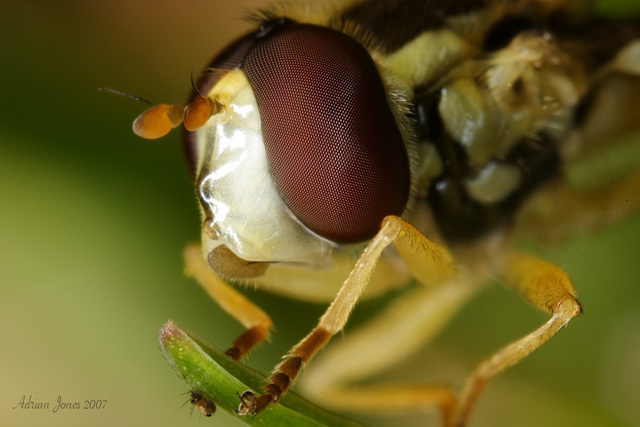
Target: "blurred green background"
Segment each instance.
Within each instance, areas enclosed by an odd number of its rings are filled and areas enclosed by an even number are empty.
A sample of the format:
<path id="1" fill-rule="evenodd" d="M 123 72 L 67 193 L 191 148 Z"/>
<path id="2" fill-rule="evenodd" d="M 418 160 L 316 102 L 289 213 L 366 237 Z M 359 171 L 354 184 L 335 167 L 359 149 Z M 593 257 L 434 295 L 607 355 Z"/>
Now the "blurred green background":
<path id="1" fill-rule="evenodd" d="M 157 341 L 157 331 L 168 318 L 223 348 L 243 329 L 213 304 L 196 283 L 182 276 L 181 250 L 187 241 L 198 239 L 199 220 L 191 182 L 183 162 L 177 131 L 157 142 L 142 141 L 131 133 L 131 122 L 145 107 L 140 103 L 97 90 L 104 85 L 161 102 L 182 102 L 190 90 L 190 73 L 197 74 L 220 47 L 248 27 L 238 18 L 244 9 L 260 5 L 262 1 L 6 1 L 0 7 L 0 201 L 0 399 L 0 424 L 9 426 L 144 425 L 239 425 L 221 412 L 210 421 L 182 406 L 188 389 L 163 360 Z M 578 287 L 585 314 L 530 358 L 490 384 L 472 418 L 475 426 L 640 426 L 640 269 L 637 248 L 640 232 L 640 214 L 631 219 L 592 236 L 581 237 L 564 248 L 543 253 L 568 271 Z M 509 291 L 493 285 L 469 305 L 432 345 L 384 378 L 396 381 L 448 381 L 458 387 L 475 363 L 503 344 L 535 328 L 547 318 Z M 248 362 L 262 371 L 269 370 L 286 350 L 313 326 L 325 307 L 252 292 L 251 296 L 272 314 L 277 326 L 271 343 L 260 348 Z M 23 397 L 36 402 L 81 402 L 93 399 L 108 400 L 105 409 L 69 409 L 56 412 L 15 408 Z M 405 425 L 438 419 L 430 412 L 397 418 L 362 418 L 378 424 Z M 354 322 L 381 304 L 381 300 L 359 305 Z"/>

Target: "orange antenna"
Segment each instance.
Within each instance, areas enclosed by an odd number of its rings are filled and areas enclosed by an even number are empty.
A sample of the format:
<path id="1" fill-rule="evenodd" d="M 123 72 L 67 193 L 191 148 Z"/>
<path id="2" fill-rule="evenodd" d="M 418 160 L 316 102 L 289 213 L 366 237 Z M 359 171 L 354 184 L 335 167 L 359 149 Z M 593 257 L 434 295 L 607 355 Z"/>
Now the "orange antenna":
<path id="1" fill-rule="evenodd" d="M 165 135 L 182 123 L 185 107 L 177 104 L 172 105 L 166 104 L 158 104 L 146 110 L 135 119 L 133 125 L 133 130 L 136 135 L 146 139 L 157 139 Z"/>
<path id="2" fill-rule="evenodd" d="M 217 101 L 205 96 L 199 96 L 190 103 L 186 108 L 184 114 L 184 125 L 187 130 L 192 131 L 196 130 L 203 126 L 212 115 L 219 113 L 222 109 L 222 105 Z"/>
<path id="3" fill-rule="evenodd" d="M 185 107 L 181 105 L 155 104 L 147 99 L 109 88 L 99 88 L 102 90 L 133 99 L 153 106 L 137 116 L 133 124 L 133 132 L 140 137 L 147 139 L 156 139 L 166 135 L 169 131 L 182 123 Z"/>
<path id="4" fill-rule="evenodd" d="M 219 113 L 223 108 L 222 103 L 216 100 L 206 96 L 202 96 L 194 83 L 192 75 L 191 80 L 195 92 L 198 96 L 187 107 L 177 104 L 155 104 L 147 99 L 109 88 L 99 88 L 99 89 L 123 96 L 151 105 L 151 107 L 140 114 L 133 122 L 133 132 L 140 137 L 147 139 L 157 139 L 165 135 L 184 121 L 185 128 L 190 131 L 196 130 L 202 127 L 212 115 Z"/>
<path id="5" fill-rule="evenodd" d="M 194 81 L 192 73 L 191 75 L 191 83 L 194 91 L 198 96 L 186 107 L 184 115 L 184 125 L 187 130 L 192 131 L 196 130 L 203 126 L 212 115 L 218 113 L 221 109 L 221 105 L 217 102 L 208 97 L 202 95 Z"/>

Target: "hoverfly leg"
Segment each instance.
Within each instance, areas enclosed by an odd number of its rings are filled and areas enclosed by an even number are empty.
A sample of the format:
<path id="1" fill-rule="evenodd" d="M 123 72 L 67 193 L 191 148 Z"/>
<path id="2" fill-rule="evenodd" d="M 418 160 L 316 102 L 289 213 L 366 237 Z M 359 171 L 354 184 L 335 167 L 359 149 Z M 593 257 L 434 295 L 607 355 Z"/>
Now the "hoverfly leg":
<path id="1" fill-rule="evenodd" d="M 486 384 L 494 377 L 503 371 L 519 362 L 551 338 L 560 330 L 565 327 L 570 320 L 580 314 L 582 309 L 575 297 L 576 293 L 567 275 L 558 267 L 550 263 L 528 255 L 514 253 L 509 256 L 504 269 L 501 274 L 503 281 L 517 290 L 524 298 L 537 307 L 553 315 L 543 326 L 528 335 L 504 347 L 479 364 L 472 375 L 468 378 L 460 400 L 460 411 L 458 415 L 457 425 L 461 426 L 465 424 L 476 401 Z"/>
<path id="2" fill-rule="evenodd" d="M 269 404 L 277 402 L 284 396 L 307 362 L 328 342 L 331 337 L 343 329 L 352 311 L 366 287 L 384 249 L 393 242 L 416 278 L 424 283 L 438 284 L 454 275 L 455 271 L 452 258 L 448 251 L 431 241 L 403 219 L 396 216 L 389 216 L 384 219 L 380 230 L 364 250 L 344 284 L 314 330 L 288 352 L 283 361 L 274 370 L 269 379 L 270 383 L 263 389 L 265 394 L 242 400 L 238 413 L 255 415 L 265 409 Z"/>
<path id="3" fill-rule="evenodd" d="M 305 396 L 323 406 L 338 410 L 368 413 L 408 413 L 434 407 L 439 410 L 445 427 L 452 427 L 457 411 L 457 398 L 452 388 L 436 384 L 419 384 L 360 385 L 361 381 L 371 377 L 415 353 L 417 347 L 429 342 L 452 319 L 479 288 L 464 274 L 460 274 L 436 287 L 422 286 L 416 287 L 395 300 L 372 320 L 350 331 L 346 339 L 335 343 L 322 353 L 309 368 L 298 388 Z"/>
<path id="4" fill-rule="evenodd" d="M 236 361 L 249 353 L 255 346 L 266 339 L 272 326 L 272 321 L 268 315 L 221 278 L 212 268 L 203 256 L 200 246 L 192 243 L 185 248 L 184 255 L 187 274 L 192 275 L 214 300 L 227 312 L 235 318 L 248 329 L 233 342 L 231 347 L 225 353 Z"/>

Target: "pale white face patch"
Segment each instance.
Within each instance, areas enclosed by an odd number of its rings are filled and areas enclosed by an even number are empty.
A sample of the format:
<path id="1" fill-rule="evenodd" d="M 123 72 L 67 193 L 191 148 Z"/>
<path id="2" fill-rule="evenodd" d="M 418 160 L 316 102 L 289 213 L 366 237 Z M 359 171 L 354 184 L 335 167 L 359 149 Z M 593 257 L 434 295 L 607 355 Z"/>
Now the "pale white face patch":
<path id="1" fill-rule="evenodd" d="M 263 143 L 260 116 L 252 88 L 241 71 L 234 71 L 224 76 L 207 96 L 224 101 L 226 112 L 212 116 L 204 127 L 197 131 L 197 143 L 200 163 L 198 167 L 198 193 L 206 211 L 211 212 L 213 219 L 211 225 L 219 240 L 215 240 L 203 233 L 203 251 L 207 253 L 222 243 L 240 257 L 248 261 L 323 263 L 334 245 L 305 228 L 292 214 L 282 200 L 271 177 L 265 148 Z"/>

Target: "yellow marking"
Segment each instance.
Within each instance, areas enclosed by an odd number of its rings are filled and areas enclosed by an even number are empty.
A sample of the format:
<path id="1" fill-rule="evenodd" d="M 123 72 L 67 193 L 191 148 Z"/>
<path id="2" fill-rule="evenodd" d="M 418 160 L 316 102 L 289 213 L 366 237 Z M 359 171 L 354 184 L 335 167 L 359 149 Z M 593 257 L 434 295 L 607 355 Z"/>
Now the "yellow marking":
<path id="1" fill-rule="evenodd" d="M 385 61 L 385 65 L 392 69 L 400 79 L 411 87 L 424 85 L 437 79 L 454 66 L 458 64 L 471 55 L 475 51 L 469 44 L 454 33 L 446 29 L 424 32 L 398 50 L 391 54 Z"/>

